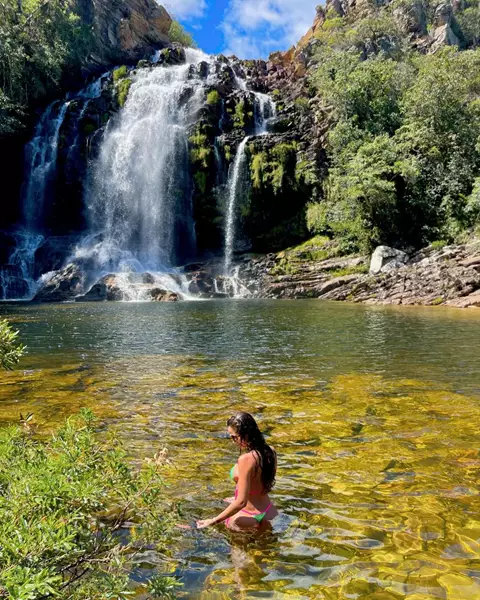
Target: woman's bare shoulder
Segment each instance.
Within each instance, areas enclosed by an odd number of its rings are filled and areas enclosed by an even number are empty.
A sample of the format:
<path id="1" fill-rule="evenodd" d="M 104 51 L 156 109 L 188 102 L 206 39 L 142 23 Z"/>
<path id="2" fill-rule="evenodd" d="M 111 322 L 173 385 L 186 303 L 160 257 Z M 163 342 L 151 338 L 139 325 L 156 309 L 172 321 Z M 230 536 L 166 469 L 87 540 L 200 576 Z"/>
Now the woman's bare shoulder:
<path id="1" fill-rule="evenodd" d="M 252 466 L 256 465 L 256 460 L 255 453 L 252 451 L 246 453 L 241 455 L 238 460 L 239 465 L 246 467 Z"/>

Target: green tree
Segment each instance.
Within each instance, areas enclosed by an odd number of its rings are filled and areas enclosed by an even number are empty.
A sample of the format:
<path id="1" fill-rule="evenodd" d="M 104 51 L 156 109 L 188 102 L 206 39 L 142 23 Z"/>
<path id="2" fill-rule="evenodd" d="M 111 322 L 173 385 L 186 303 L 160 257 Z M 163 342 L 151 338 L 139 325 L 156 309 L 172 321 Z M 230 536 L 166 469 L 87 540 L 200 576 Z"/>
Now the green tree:
<path id="1" fill-rule="evenodd" d="M 432 55 L 421 55 L 406 51 L 395 54 L 377 49 L 374 53 L 359 52 L 352 31 L 372 25 L 364 19 L 354 26 L 343 19 L 335 28 L 336 36 L 330 45 L 323 40 L 317 55 L 317 66 L 312 76 L 330 125 L 327 141 L 329 170 L 323 186 L 323 199 L 307 209 L 307 224 L 312 232 L 337 236 L 346 248 L 370 250 L 375 244 L 418 245 L 439 238 L 453 241 L 465 228 L 475 226 L 477 195 L 473 187 L 480 174 L 480 81 L 479 76 L 480 50 L 462 51 L 449 47 Z M 343 37 L 338 39 L 339 27 Z"/>
<path id="2" fill-rule="evenodd" d="M 480 82 L 478 75 L 480 64 L 480 50 L 461 52 L 448 48 L 432 56 L 421 57 L 417 61 L 418 73 L 414 83 L 405 95 L 403 102 L 404 124 L 397 136 L 404 154 L 418 173 L 416 182 L 409 192 L 417 204 L 422 206 L 424 230 L 434 238 L 451 239 L 461 230 L 466 206 L 466 198 L 471 194 L 474 182 L 480 171 L 480 157 L 478 143 L 480 135 Z"/>
<path id="3" fill-rule="evenodd" d="M 92 32 L 81 20 L 76 11 L 76 0 L 1 0 L 0 5 L 0 134 L 15 133 L 22 125 L 21 115 L 32 103 L 40 101 L 47 95 L 59 90 L 63 74 L 78 69 L 90 52 L 92 43 Z"/>

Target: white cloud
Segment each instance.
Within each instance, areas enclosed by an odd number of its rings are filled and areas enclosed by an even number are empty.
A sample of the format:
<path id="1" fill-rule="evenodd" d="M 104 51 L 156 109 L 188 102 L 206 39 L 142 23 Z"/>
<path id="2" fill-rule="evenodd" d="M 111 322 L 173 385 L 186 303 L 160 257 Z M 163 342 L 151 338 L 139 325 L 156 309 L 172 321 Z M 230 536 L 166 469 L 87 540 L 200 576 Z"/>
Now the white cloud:
<path id="1" fill-rule="evenodd" d="M 201 17 L 202 17 L 207 7 L 206 0 L 164 0 L 166 1 L 159 0 L 159 3 L 163 5 L 168 11 L 172 17 L 186 21 Z"/>
<path id="2" fill-rule="evenodd" d="M 225 54 L 235 54 L 241 58 L 254 58 L 265 57 L 271 52 L 278 50 L 285 50 L 297 43 L 311 26 L 315 15 L 315 7 L 319 4 L 319 0 L 231 0 L 226 12 L 222 26 L 225 42 Z"/>

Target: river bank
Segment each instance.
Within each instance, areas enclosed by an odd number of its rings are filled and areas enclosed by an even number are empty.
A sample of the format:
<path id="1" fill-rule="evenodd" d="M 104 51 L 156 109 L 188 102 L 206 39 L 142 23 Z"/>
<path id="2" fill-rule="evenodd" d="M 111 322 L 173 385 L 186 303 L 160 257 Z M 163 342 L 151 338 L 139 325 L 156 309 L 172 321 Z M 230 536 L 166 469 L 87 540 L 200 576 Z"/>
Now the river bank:
<path id="1" fill-rule="evenodd" d="M 480 307 L 480 239 L 475 239 L 466 244 L 446 245 L 434 244 L 410 255 L 397 252 L 401 259 L 383 257 L 379 272 L 371 272 L 371 256 L 351 256 L 336 258 L 325 258 L 327 251 L 321 244 L 315 246 L 315 242 L 282 252 L 259 257 L 241 256 L 237 265 L 239 280 L 253 297 L 283 299 L 317 298 L 340 301 L 371 304 L 416 305 L 436 306 L 443 305 L 461 308 Z"/>

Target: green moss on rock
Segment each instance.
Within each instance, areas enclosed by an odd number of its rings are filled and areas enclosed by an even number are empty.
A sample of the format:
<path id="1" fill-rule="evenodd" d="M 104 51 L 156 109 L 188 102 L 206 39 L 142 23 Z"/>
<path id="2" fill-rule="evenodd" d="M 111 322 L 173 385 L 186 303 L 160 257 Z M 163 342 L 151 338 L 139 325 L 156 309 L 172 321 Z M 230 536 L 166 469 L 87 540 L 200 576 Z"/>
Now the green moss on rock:
<path id="1" fill-rule="evenodd" d="M 234 127 L 239 128 L 245 128 L 245 102 L 242 100 L 236 104 L 235 110 L 233 118 L 234 123 Z"/>
<path id="2" fill-rule="evenodd" d="M 114 83 L 116 84 L 121 80 L 127 77 L 128 71 L 128 69 L 126 65 L 124 65 L 114 70 L 112 75 Z"/>
<path id="3" fill-rule="evenodd" d="M 132 82 L 130 79 L 122 79 L 117 85 L 117 96 L 119 105 L 122 107 L 125 105 Z"/>
<path id="4" fill-rule="evenodd" d="M 219 103 L 220 99 L 220 96 L 218 92 L 219 91 L 213 90 L 208 93 L 207 97 L 206 104 L 210 106 L 215 106 Z"/>

